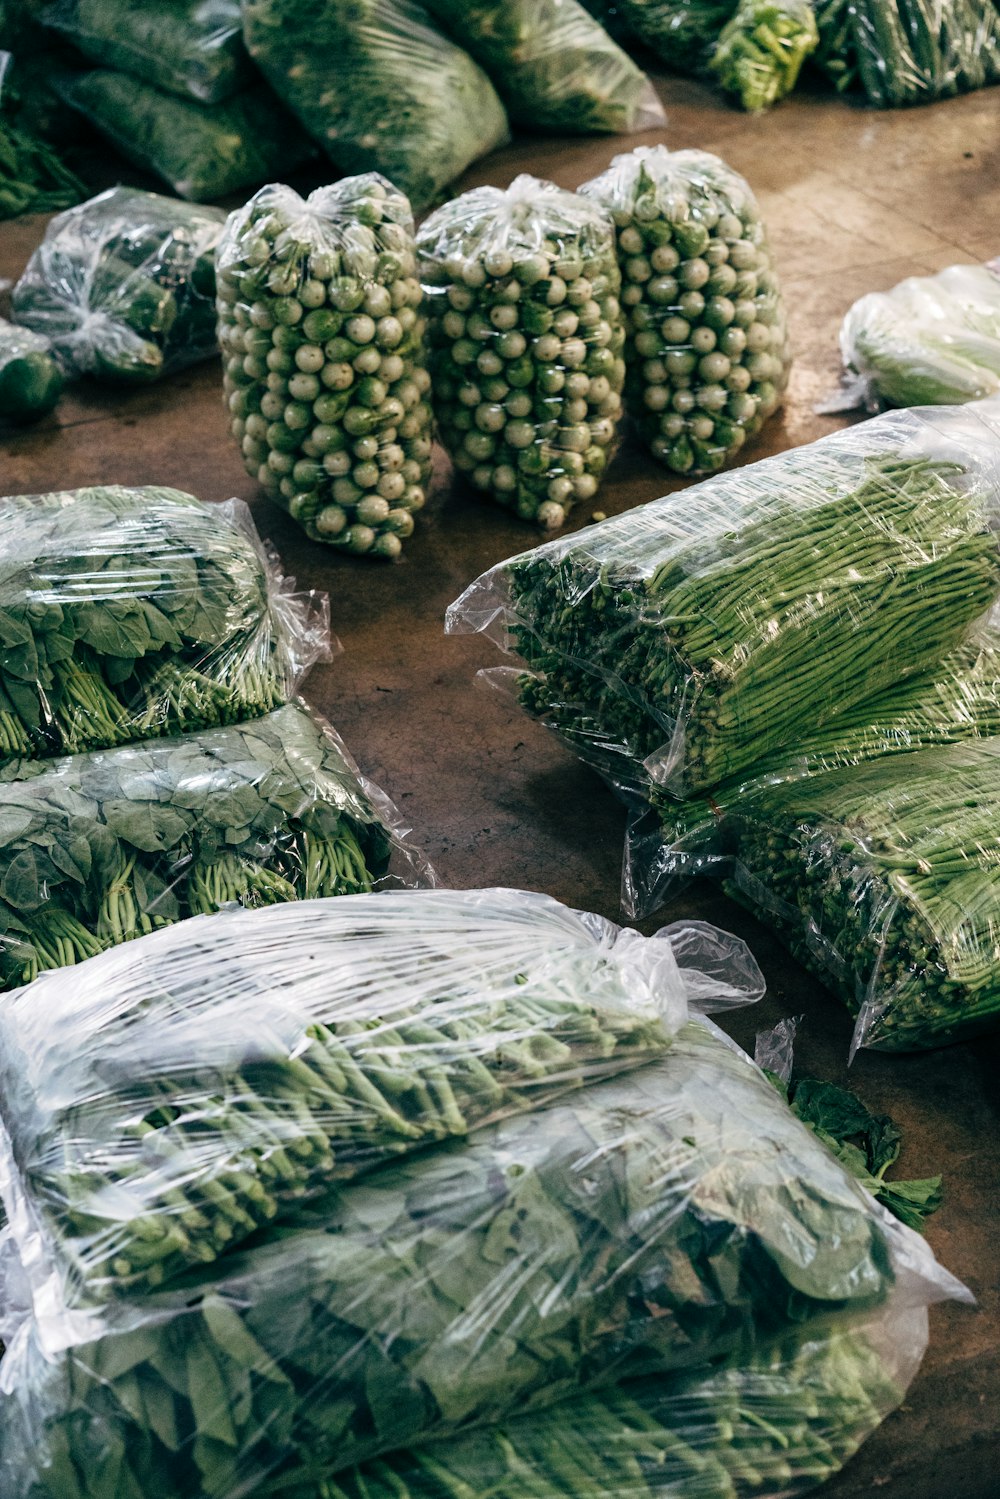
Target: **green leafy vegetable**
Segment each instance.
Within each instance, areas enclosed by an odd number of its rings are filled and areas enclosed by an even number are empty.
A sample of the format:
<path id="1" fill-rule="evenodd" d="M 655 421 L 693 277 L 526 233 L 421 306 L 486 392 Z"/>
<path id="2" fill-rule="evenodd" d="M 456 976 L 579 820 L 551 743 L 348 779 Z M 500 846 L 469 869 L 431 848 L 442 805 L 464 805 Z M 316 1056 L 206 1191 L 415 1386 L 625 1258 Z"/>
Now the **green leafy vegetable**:
<path id="1" fill-rule="evenodd" d="M 673 71 L 681 73 L 699 73 L 705 69 L 718 35 L 735 12 L 739 0 L 615 0 L 615 10 L 627 30 L 647 46 Z"/>
<path id="2" fill-rule="evenodd" d="M 58 211 L 78 202 L 86 196 L 87 189 L 65 164 L 56 149 L 33 129 L 29 119 L 23 118 L 19 95 L 12 81 L 13 55 L 3 50 L 0 54 L 0 219 L 8 219 L 22 214 Z"/>
<path id="3" fill-rule="evenodd" d="M 803 63 L 816 49 L 820 40 L 813 5 L 807 0 L 742 0 L 737 10 L 723 28 L 712 52 L 709 66 L 724 88 L 738 97 L 743 107 L 752 112 L 764 111 L 793 91 Z"/>
<path id="4" fill-rule="evenodd" d="M 0 317 L 0 421 L 22 423 L 37 420 L 55 408 L 63 388 L 63 377 L 51 353 L 48 341 L 42 336 L 28 329 L 19 328 Z"/>

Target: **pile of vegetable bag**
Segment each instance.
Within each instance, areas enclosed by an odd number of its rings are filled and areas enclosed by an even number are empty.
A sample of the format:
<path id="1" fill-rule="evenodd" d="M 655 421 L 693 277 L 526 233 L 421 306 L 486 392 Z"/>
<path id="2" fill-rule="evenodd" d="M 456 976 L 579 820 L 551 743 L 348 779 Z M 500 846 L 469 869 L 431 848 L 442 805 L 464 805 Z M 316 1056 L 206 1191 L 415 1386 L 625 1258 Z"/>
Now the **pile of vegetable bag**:
<path id="1" fill-rule="evenodd" d="M 889 414 L 725 476 L 717 477 L 500 564 L 470 586 L 448 611 L 449 631 L 486 630 L 504 649 L 517 651 L 530 668 L 518 674 L 518 692 L 528 710 L 561 731 L 610 778 L 628 786 L 647 777 L 674 796 L 693 796 L 759 764 L 808 734 L 817 734 L 894 686 L 932 674 L 976 631 L 1000 590 L 1000 401 Z"/>
<path id="2" fill-rule="evenodd" d="M 846 315 L 840 331 L 840 345 L 844 366 L 844 391 L 823 409 L 839 410 L 862 405 L 873 411 L 883 405 L 901 407 L 923 404 L 950 404 L 985 398 L 1000 392 L 1000 261 L 985 265 L 953 265 L 931 277 L 909 277 L 886 293 L 869 293 L 855 302 Z"/>
<path id="3" fill-rule="evenodd" d="M 160 195 L 117 186 L 53 218 L 12 292 L 14 321 L 45 336 L 67 373 L 123 382 L 146 383 L 215 354 L 215 253 L 226 219 L 220 210 L 186 205 Z"/>
<path id="4" fill-rule="evenodd" d="M 509 139 L 507 115 L 489 78 L 468 54 L 445 38 L 419 0 L 247 0 L 242 0 L 244 36 L 248 51 L 273 88 L 342 173 L 376 171 L 385 174 L 421 211 L 474 161 Z"/>
<path id="5" fill-rule="evenodd" d="M 18 424 L 38 420 L 55 408 L 63 389 L 62 372 L 53 357 L 48 339 L 30 329 L 18 327 L 0 317 L 0 422 Z"/>
<path id="6" fill-rule="evenodd" d="M 188 915 L 217 910 L 228 902 L 256 905 L 369 890 L 387 877 L 423 878 L 421 861 L 407 843 L 395 811 L 383 794 L 363 778 L 335 731 L 302 705 L 293 702 L 256 721 L 45 761 L 13 761 L 0 772 L 0 988 L 28 982 L 42 970 L 69 965 Z"/>
<path id="7" fill-rule="evenodd" d="M 14 1333 L 1 1370 L 0 1463 L 5 1499 L 103 1499 L 273 1492 L 305 1473 L 318 1484 L 356 1462 L 576 1397 L 583 1416 L 607 1399 L 606 1429 L 637 1386 L 652 1403 L 673 1388 L 723 1379 L 702 1405 L 716 1445 L 724 1445 L 725 1365 L 774 1367 L 779 1378 L 883 1309 L 887 1320 L 884 1350 L 845 1347 L 817 1377 L 829 1391 L 825 1402 L 779 1384 L 772 1410 L 795 1457 L 794 1477 L 828 1473 L 901 1394 L 893 1378 L 893 1350 L 913 1337 L 907 1312 L 962 1289 L 938 1268 L 923 1242 L 876 1206 L 745 1056 L 703 1020 L 683 1025 L 663 1059 L 620 1079 L 593 1083 L 549 1106 L 475 1131 L 470 1138 L 412 1154 L 303 1208 L 301 1225 L 267 1229 L 242 1251 L 141 1300 L 119 1299 L 93 1312 L 66 1313 L 56 1298 Z M 803 1422 L 817 1420 L 812 1463 L 804 1451 Z M 537 1418 L 544 1433 L 573 1405 Z M 669 1446 L 669 1398 L 657 1429 Z M 620 1391 L 606 1389 L 612 1377 L 633 1381 Z"/>
<path id="8" fill-rule="evenodd" d="M 329 652 L 326 597 L 294 593 L 260 540 L 243 501 L 210 506 L 183 492 L 164 488 L 107 486 L 0 500 L 0 762 L 108 747 L 161 734 L 174 734 L 261 716 L 288 700 L 312 663 Z"/>
<path id="9" fill-rule="evenodd" d="M 431 413 L 421 286 L 416 276 L 413 216 L 407 198 L 380 175 L 371 172 L 316 189 L 307 199 L 279 183 L 267 186 L 230 217 L 217 256 L 219 339 L 223 352 L 225 397 L 246 470 L 313 537 L 351 552 L 395 559 L 414 528 L 414 514 L 424 506 L 431 469 Z"/>

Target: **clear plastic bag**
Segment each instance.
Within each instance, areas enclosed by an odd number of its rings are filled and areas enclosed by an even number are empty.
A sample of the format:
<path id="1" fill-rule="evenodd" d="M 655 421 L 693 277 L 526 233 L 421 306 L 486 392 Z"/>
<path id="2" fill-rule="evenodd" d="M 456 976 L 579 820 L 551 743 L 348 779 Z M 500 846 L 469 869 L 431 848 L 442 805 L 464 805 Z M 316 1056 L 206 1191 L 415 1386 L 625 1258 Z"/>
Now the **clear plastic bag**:
<path id="1" fill-rule="evenodd" d="M 470 586 L 447 612 L 449 632 L 480 630 L 528 662 L 520 687 L 529 711 L 618 764 L 626 782 L 638 762 L 655 784 L 673 796 L 693 796 L 768 760 L 809 732 L 817 733 L 894 686 L 935 672 L 978 627 L 996 598 L 1000 579 L 1000 401 L 889 414 L 728 475 L 722 475 L 500 564 Z"/>
<path id="2" fill-rule="evenodd" d="M 0 502 L 0 761 L 82 751 L 262 716 L 289 699 L 312 663 L 330 655 L 327 599 L 323 595 L 297 594 L 259 539 L 245 504 L 208 505 L 180 491 L 165 488 L 106 486 L 40 495 L 12 496 Z"/>
<path id="3" fill-rule="evenodd" d="M 663 61 L 671 71 L 682 73 L 702 73 L 705 69 L 718 36 L 737 9 L 738 0 L 615 0 L 615 9 L 623 25 Z"/>
<path id="4" fill-rule="evenodd" d="M 921 1240 L 875 1205 L 738 1048 L 700 1021 L 683 1026 L 664 1059 L 623 1078 L 591 1085 L 565 1100 L 388 1165 L 302 1213 L 315 1226 L 272 1230 L 252 1247 L 170 1290 L 73 1317 L 54 1310 L 24 1324 L 0 1366 L 0 1468 L 5 1499 L 66 1499 L 65 1471 L 77 1477 L 74 1499 L 207 1493 L 230 1499 L 301 1463 L 319 1479 L 377 1453 L 540 1407 L 618 1376 L 688 1370 L 740 1351 L 744 1357 L 793 1331 L 797 1341 L 880 1306 L 911 1275 L 961 1293 Z"/>
<path id="5" fill-rule="evenodd" d="M 751 112 L 764 111 L 792 92 L 797 82 L 803 63 L 819 46 L 819 36 L 814 7 L 810 0 L 743 0 L 721 31 L 710 58 L 709 67 L 723 88 L 737 97 L 744 108 Z"/>
<path id="6" fill-rule="evenodd" d="M 455 464 L 479 490 L 546 530 L 561 526 L 573 504 L 594 497 L 616 441 L 625 371 L 623 355 L 625 332 L 618 295 L 620 281 L 610 220 L 597 204 L 524 174 L 506 190 L 487 186 L 471 190 L 431 215 L 417 232 L 418 266 L 428 299 L 434 404 L 439 433 Z"/>
<path id="7" fill-rule="evenodd" d="M 816 6 L 821 42 L 816 58 L 841 90 L 862 90 L 870 104 L 886 107 L 925 103 L 1000 81 L 1000 16 L 990 0 L 850 0 L 824 0 Z"/>
<path id="8" fill-rule="evenodd" d="M 0 317 L 0 423 L 20 424 L 40 419 L 55 408 L 63 389 L 63 376 L 52 354 L 48 340 L 40 334 L 26 328 L 20 328 Z"/>
<path id="9" fill-rule="evenodd" d="M 575 133 L 624 133 L 665 126 L 667 117 L 648 77 L 577 0 L 426 0 L 428 10 L 484 68 L 495 84 L 513 121 L 532 131 L 547 130 Z"/>
<path id="10" fill-rule="evenodd" d="M 46 336 L 65 371 L 119 381 L 144 383 L 215 354 L 214 255 L 226 218 L 219 210 L 187 205 L 156 194 L 118 186 L 52 219 L 12 293 L 15 321 Z"/>
<path id="11" fill-rule="evenodd" d="M 406 197 L 378 174 L 365 174 L 314 190 L 306 201 L 288 186 L 268 185 L 230 218 L 217 256 L 219 335 L 223 351 L 225 395 L 246 468 L 311 537 L 351 551 L 395 559 L 414 527 L 414 514 L 424 506 L 431 467 L 431 414 L 421 287 L 416 277 L 412 213 Z"/>
<path id="12" fill-rule="evenodd" d="M 60 87 L 63 98 L 89 120 L 128 161 L 161 179 L 182 199 L 201 204 L 258 187 L 263 182 L 292 172 L 314 155 L 314 147 L 295 121 L 260 80 L 219 104 L 202 104 L 161 91 L 122 72 L 102 69 L 75 76 Z"/>
<path id="13" fill-rule="evenodd" d="M 342 173 L 380 171 L 408 196 L 417 212 L 429 206 L 473 161 L 509 140 L 506 113 L 488 77 L 466 53 L 448 41 L 415 0 L 243 0 L 244 37 L 251 56 L 273 87 Z"/>
<path id="14" fill-rule="evenodd" d="M 788 379 L 790 360 L 785 312 L 759 208 L 747 183 L 715 155 L 695 150 L 672 152 L 660 144 L 617 156 L 603 174 L 579 190 L 602 205 L 615 220 L 627 334 L 627 406 L 653 456 L 677 473 L 700 474 L 717 470 L 732 458 L 777 409 Z"/>
<path id="15" fill-rule="evenodd" d="M 62 1276 L 70 1302 L 145 1291 L 233 1249 L 256 1227 L 294 1214 L 308 1196 L 420 1147 L 545 1104 L 588 1081 L 627 1072 L 663 1054 L 688 1015 L 684 975 L 673 958 L 672 933 L 654 940 L 565 908 L 548 897 L 516 890 L 362 895 L 222 914 L 183 923 L 98 957 L 80 970 L 52 972 L 11 997 L 0 1019 L 1 1115 L 12 1155 L 0 1186 L 24 1262 Z M 715 957 L 714 972 L 697 976 L 710 995 L 756 999 L 764 985 L 743 945 L 702 925 L 675 938 Z"/>
<path id="16" fill-rule="evenodd" d="M 158 88 L 209 104 L 221 102 L 251 82 L 254 74 L 243 48 L 239 0 L 57 0 L 44 11 L 45 24 L 57 30 L 87 57 L 105 67 L 123 71 Z"/>
<path id="17" fill-rule="evenodd" d="M 250 906 L 369 890 L 398 870 L 407 883 L 421 882 L 423 865 L 407 843 L 392 804 L 361 776 L 335 731 L 302 705 L 293 702 L 256 721 L 46 761 L 14 761 L 0 772 L 0 988 L 25 984 L 47 969 L 63 967 L 187 916 L 217 910 L 231 901 Z"/>

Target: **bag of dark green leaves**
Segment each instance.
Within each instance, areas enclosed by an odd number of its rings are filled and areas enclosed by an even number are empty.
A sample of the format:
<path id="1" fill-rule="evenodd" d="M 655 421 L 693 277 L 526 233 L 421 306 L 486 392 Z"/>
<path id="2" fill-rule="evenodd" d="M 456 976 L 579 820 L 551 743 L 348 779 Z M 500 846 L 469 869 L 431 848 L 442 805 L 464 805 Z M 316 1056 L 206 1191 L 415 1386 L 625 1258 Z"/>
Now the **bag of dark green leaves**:
<path id="1" fill-rule="evenodd" d="M 12 293 L 14 321 L 45 336 L 66 373 L 129 383 L 146 383 L 215 354 L 214 292 L 215 288 L 214 257 L 226 216 L 216 209 L 190 206 L 153 193 L 118 186 L 52 219 Z"/>
<path id="2" fill-rule="evenodd" d="M 688 1022 L 661 1060 L 617 1080 L 592 1083 L 547 1107 L 475 1131 L 468 1140 L 413 1153 L 303 1209 L 303 1223 L 265 1231 L 250 1247 L 139 1301 L 116 1301 L 90 1314 L 64 1315 L 52 1300 L 20 1326 L 5 1357 L 0 1415 L 0 1463 L 5 1499 L 65 1499 L 69 1473 L 78 1499 L 117 1499 L 131 1493 L 174 1499 L 205 1492 L 227 1499 L 251 1490 L 279 1491 L 303 1469 L 318 1483 L 380 1453 L 492 1423 L 607 1385 L 610 1377 L 678 1375 L 741 1355 L 744 1362 L 782 1338 L 800 1346 L 885 1306 L 896 1289 L 921 1304 L 962 1289 L 938 1268 L 924 1242 L 874 1203 L 743 1054 L 703 1022 Z"/>
<path id="3" fill-rule="evenodd" d="M 326 596 L 295 593 L 272 554 L 262 544 L 243 502 L 208 505 L 183 492 L 166 488 L 106 486 L 40 495 L 11 496 L 0 500 L 0 762 L 70 753 L 260 717 L 289 699 L 313 662 L 330 654 Z"/>

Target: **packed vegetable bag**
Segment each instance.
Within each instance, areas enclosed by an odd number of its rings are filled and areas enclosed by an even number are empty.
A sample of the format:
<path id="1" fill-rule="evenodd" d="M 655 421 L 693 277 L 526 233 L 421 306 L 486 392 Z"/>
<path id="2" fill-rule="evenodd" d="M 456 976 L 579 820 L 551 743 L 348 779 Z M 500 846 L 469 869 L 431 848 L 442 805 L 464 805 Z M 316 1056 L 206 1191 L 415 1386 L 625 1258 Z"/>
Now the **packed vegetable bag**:
<path id="1" fill-rule="evenodd" d="M 720 32 L 709 59 L 709 68 L 724 89 L 738 99 L 749 112 L 761 112 L 791 93 L 796 86 L 803 63 L 819 46 L 819 34 L 812 0 L 741 0 L 735 11 Z"/>
<path id="2" fill-rule="evenodd" d="M 717 786 L 900 684 L 935 671 L 981 624 L 1000 585 L 998 462 L 1000 455 L 1000 401 L 890 414 L 692 487 L 503 562 L 474 582 L 447 612 L 449 632 L 482 631 L 526 661 L 522 693 L 530 712 L 597 744 L 602 755 L 641 764 L 654 783 L 676 796 L 691 796 Z"/>
<path id="3" fill-rule="evenodd" d="M 303 165 L 315 153 L 312 144 L 289 113 L 259 79 L 240 92 L 216 104 L 202 104 L 156 88 L 124 72 L 104 68 L 75 76 L 60 89 L 64 99 L 90 121 L 128 161 L 163 180 L 178 197 L 201 204 L 249 189 Z"/>
<path id="4" fill-rule="evenodd" d="M 19 424 L 38 420 L 55 408 L 63 389 L 62 372 L 53 357 L 48 339 L 30 329 L 18 327 L 0 317 L 0 423 Z"/>
<path id="5" fill-rule="evenodd" d="M 45 112 L 36 95 L 47 91 L 47 76 L 39 81 L 24 64 L 19 53 L 16 67 L 13 53 L 0 50 L 0 159 L 3 163 L 3 176 L 0 182 L 0 221 L 28 213 L 56 212 L 79 202 L 87 196 L 87 190 L 50 141 L 38 134 L 38 115 Z M 22 45 L 22 37 L 11 29 L 6 34 L 0 33 L 0 41 L 5 45 Z"/>
<path id="6" fill-rule="evenodd" d="M 412 214 L 406 197 L 378 174 L 365 174 L 314 190 L 306 201 L 288 186 L 269 185 L 230 217 L 218 254 L 219 337 L 224 357 L 224 388 L 234 436 L 239 441 L 246 469 L 311 537 L 359 553 L 395 559 L 414 528 L 414 514 L 424 506 L 431 467 L 431 413 L 421 286 L 416 277 Z"/>
<path id="7" fill-rule="evenodd" d="M 737 9 L 738 0 L 614 0 L 614 14 L 630 36 L 639 40 L 675 73 L 703 73 L 719 34 Z"/>
<path id="8" fill-rule="evenodd" d="M 0 762 L 112 746 L 157 735 L 181 733 L 263 715 L 288 700 L 312 663 L 330 652 L 326 597 L 292 592 L 273 555 L 266 551 L 241 500 L 210 506 L 183 492 L 166 488 L 105 486 L 41 495 L 9 496 L 0 503 Z"/>
<path id="9" fill-rule="evenodd" d="M 55 0 L 44 11 L 45 24 L 67 38 L 84 55 L 104 67 L 123 71 L 160 89 L 209 104 L 221 102 L 252 82 L 254 73 L 243 47 L 239 0 L 136 0 Z"/>
<path id="10" fill-rule="evenodd" d="M 426 0 L 427 8 L 444 29 L 480 63 L 495 83 L 512 121 L 534 132 L 541 129 L 582 133 L 625 133 L 665 125 L 666 115 L 649 78 L 578 0 L 439 0 Z"/>
<path id="11" fill-rule="evenodd" d="M 798 1339 L 884 1305 L 913 1260 L 933 1275 L 933 1259 L 921 1240 L 878 1208 L 738 1048 L 700 1022 L 689 1022 L 661 1061 L 619 1079 L 591 1084 L 564 1100 L 390 1164 L 302 1212 L 312 1226 L 271 1229 L 244 1251 L 137 1302 L 113 1302 L 97 1313 L 65 1316 L 54 1302 L 15 1337 L 4 1361 L 0 1424 L 0 1471 L 5 1499 L 64 1499 L 69 1473 L 81 1499 L 117 1499 L 126 1492 L 171 1499 L 248 1492 L 303 1464 L 319 1479 L 380 1453 L 543 1406 L 624 1375 L 687 1370 L 762 1347 L 793 1332 Z"/>
<path id="12" fill-rule="evenodd" d="M 527 175 L 520 175 L 507 190 L 487 186 L 471 190 L 431 215 L 417 232 L 418 266 L 428 299 L 433 394 L 439 433 L 456 467 L 492 499 L 548 530 L 561 527 L 574 503 L 594 498 L 616 440 L 625 370 L 623 355 L 625 332 L 618 295 L 620 284 L 611 223 L 597 204 Z"/>
<path id="13" fill-rule="evenodd" d="M 216 910 L 230 901 L 250 906 L 366 891 L 397 872 L 412 884 L 423 867 L 399 830 L 399 819 L 388 800 L 361 776 L 335 731 L 299 703 L 291 703 L 256 721 L 45 761 L 14 761 L 0 772 L 0 822 L 5 838 L 0 854 L 0 988 L 26 983 L 48 968 L 63 967 L 187 916 Z"/>
<path id="14" fill-rule="evenodd" d="M 844 391 L 824 409 L 841 409 L 863 405 L 871 411 L 883 406 L 958 403 L 988 397 L 1000 392 L 1000 261 L 985 265 L 953 265 L 931 277 L 907 277 L 887 293 L 868 293 L 851 306 L 840 329 L 840 345 L 844 366 Z"/>
<path id="15" fill-rule="evenodd" d="M 940 0 L 940 4 L 916 0 L 819 0 L 816 7 L 820 41 L 815 60 L 841 91 L 862 91 L 871 105 L 886 107 L 920 104 L 976 89 L 1000 80 L 1000 16 L 990 0 Z"/>
<path id="16" fill-rule="evenodd" d="M 746 181 L 712 154 L 693 150 L 671 152 L 660 144 L 615 157 L 607 171 L 580 189 L 609 212 L 615 221 L 627 334 L 627 406 L 653 456 L 677 473 L 714 472 L 731 459 L 777 409 L 788 378 L 790 359 L 785 312 L 758 205 Z"/>
<path id="17" fill-rule="evenodd" d="M 117 186 L 52 219 L 12 293 L 14 321 L 47 337 L 57 358 L 67 372 L 121 382 L 147 383 L 175 370 L 211 356 L 215 350 L 214 309 L 214 256 L 226 218 L 219 210 L 186 205 L 157 194 Z"/>
<path id="18" fill-rule="evenodd" d="M 249 54 L 275 90 L 342 173 L 378 171 L 409 197 L 416 211 L 426 207 L 475 160 L 510 139 L 506 113 L 489 78 L 467 53 L 447 39 L 418 0 L 277 0 L 242 0 L 244 35 Z"/>
<path id="19" fill-rule="evenodd" d="M 764 986 L 744 945 L 698 922 L 649 940 L 535 893 L 490 890 L 382 893 L 232 912 L 181 923 L 104 954 L 79 970 L 58 969 L 12 996 L 0 1019 L 0 1113 L 12 1156 L 0 1188 L 25 1261 L 60 1275 L 71 1303 L 145 1291 L 233 1249 L 256 1227 L 290 1215 L 317 1190 L 426 1145 L 545 1104 L 587 1082 L 630 1070 L 663 1054 L 688 1014 L 685 976 L 694 961 L 716 1004 L 755 997 Z"/>

